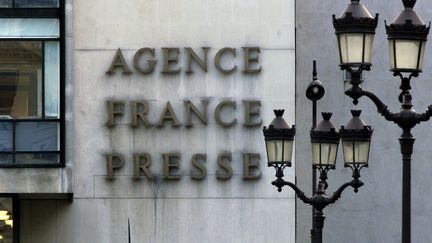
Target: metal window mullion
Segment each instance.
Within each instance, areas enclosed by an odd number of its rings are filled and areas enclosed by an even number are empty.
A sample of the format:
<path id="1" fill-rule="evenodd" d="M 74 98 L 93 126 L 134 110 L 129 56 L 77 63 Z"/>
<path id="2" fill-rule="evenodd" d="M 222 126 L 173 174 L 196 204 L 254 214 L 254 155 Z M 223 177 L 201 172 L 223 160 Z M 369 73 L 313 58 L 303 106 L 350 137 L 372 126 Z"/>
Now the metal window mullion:
<path id="1" fill-rule="evenodd" d="M 55 151 L 43 151 L 37 150 L 39 151 L 18 151 L 14 153 L 17 154 L 59 154 L 60 152 L 59 150 Z"/>
<path id="2" fill-rule="evenodd" d="M 60 47 L 60 88 L 59 94 L 60 102 L 59 112 L 60 112 L 60 152 L 61 150 L 60 159 L 60 165 L 64 166 L 66 158 L 65 153 L 65 136 L 66 131 L 65 124 L 65 91 L 66 73 L 65 69 L 66 65 L 65 56 L 66 35 L 65 16 L 65 1 L 59 1 L 60 13 L 59 17 L 60 21 L 60 39 L 59 43 Z"/>
<path id="3" fill-rule="evenodd" d="M 20 122 L 58 122 L 56 123 L 60 122 L 60 119 L 0 119 L 0 122 L 9 122 L 13 121 Z"/>
<path id="4" fill-rule="evenodd" d="M 60 41 L 60 38 L 58 37 L 49 37 L 45 38 L 41 37 L 35 38 L 37 37 L 27 38 L 19 38 L 15 37 L 11 38 L 0 37 L 0 41 L 4 42 L 7 41 Z"/>
<path id="5" fill-rule="evenodd" d="M 13 131 L 12 132 L 13 136 L 12 141 L 13 142 L 12 145 L 13 146 L 12 151 L 13 152 L 12 157 L 12 163 L 15 164 L 16 164 L 16 121 L 14 120 L 12 120 Z"/>
<path id="6" fill-rule="evenodd" d="M 41 41 L 42 43 L 42 78 L 42 89 L 41 93 L 42 102 L 41 100 L 42 106 L 42 119 L 45 119 L 45 83 L 46 79 L 45 81 L 45 43 L 46 43 L 45 41 Z"/>

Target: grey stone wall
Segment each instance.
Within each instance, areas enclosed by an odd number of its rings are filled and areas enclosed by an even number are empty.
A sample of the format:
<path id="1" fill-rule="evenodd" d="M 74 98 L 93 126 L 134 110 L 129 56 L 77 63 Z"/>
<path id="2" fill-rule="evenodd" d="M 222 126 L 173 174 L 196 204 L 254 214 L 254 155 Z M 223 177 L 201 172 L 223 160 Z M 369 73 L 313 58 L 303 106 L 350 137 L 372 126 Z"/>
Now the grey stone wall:
<path id="1" fill-rule="evenodd" d="M 270 183 L 274 178 L 274 171 L 266 167 L 264 143 L 261 127 L 247 128 L 243 126 L 243 100 L 260 100 L 263 124 L 268 125 L 273 118 L 272 108 L 285 108 L 288 122 L 295 123 L 295 57 L 294 0 L 223 0 L 213 1 L 191 0 L 132 0 L 128 1 L 76 0 L 67 3 L 68 23 L 68 65 L 67 98 L 68 140 L 67 155 L 74 167 L 74 201 L 36 200 L 21 200 L 21 243 L 113 243 L 128 242 L 127 224 L 130 220 L 132 242 L 166 243 L 171 242 L 257 242 L 295 242 L 295 200 L 292 191 L 278 193 Z M 196 122 L 194 128 L 172 128 L 169 124 L 164 128 L 151 127 L 134 129 L 130 127 L 129 102 L 120 125 L 111 129 L 106 127 L 107 115 L 106 103 L 108 99 L 123 100 L 147 100 L 150 105 L 150 121 L 155 122 L 166 102 L 170 101 L 180 121 L 184 122 L 183 101 L 189 99 L 200 108 L 200 99 L 209 99 L 209 123 L 206 127 Z M 198 70 L 192 75 L 183 73 L 170 76 L 161 74 L 161 47 L 190 47 L 197 51 L 204 46 L 211 47 L 208 74 Z M 132 58 L 135 52 L 142 47 L 156 48 L 159 62 L 155 73 L 146 76 L 138 73 L 123 75 L 119 72 L 111 76 L 106 74 L 117 49 L 121 48 L 129 66 L 133 70 Z M 235 62 L 239 67 L 235 74 L 223 75 L 214 69 L 213 60 L 216 51 L 224 47 L 237 48 L 238 52 Z M 259 46 L 261 50 L 260 61 L 263 71 L 255 76 L 241 73 L 243 46 Z M 151 153 L 153 164 L 151 169 L 157 179 L 150 181 L 144 177 L 140 180 L 134 180 L 132 155 L 137 152 Z M 213 111 L 217 103 L 223 100 L 236 100 L 238 110 L 223 115 L 226 119 L 236 116 L 239 124 L 232 128 L 223 128 L 215 122 Z M 163 180 L 161 153 L 178 152 L 182 155 L 179 181 Z M 255 152 L 261 155 L 260 165 L 261 177 L 257 180 L 243 180 L 242 153 Z M 217 155 L 224 150 L 232 153 L 233 178 L 226 181 L 216 179 Z M 191 179 L 191 155 L 195 153 L 207 153 L 207 177 L 201 181 Z M 114 180 L 107 180 L 105 153 L 119 152 L 125 155 L 126 161 L 125 167 L 117 171 Z M 294 167 L 285 176 L 294 181 Z M 182 59 L 180 64 L 185 67 Z"/>
<path id="2" fill-rule="evenodd" d="M 375 107 L 369 100 L 362 98 L 357 106 L 352 105 L 351 99 L 343 94 L 344 90 L 350 87 L 343 82 L 343 75 L 338 66 L 337 44 L 331 20 L 331 14 L 340 14 L 349 2 L 348 0 L 323 1 L 309 0 L 296 1 L 297 52 L 296 107 L 296 123 L 298 128 L 296 139 L 296 168 L 297 184 L 311 192 L 311 146 L 308 132 L 311 126 L 311 105 L 304 95 L 305 90 L 312 77 L 311 72 L 312 60 L 317 59 L 319 78 L 325 84 L 326 94 L 318 107 L 320 112 L 329 111 L 334 113 L 332 121 L 339 126 L 345 124 L 350 118 L 349 109 L 363 109 L 362 117 L 375 129 L 371 148 L 370 167 L 362 170 L 362 179 L 365 184 L 356 195 L 352 190 L 347 190 L 338 202 L 326 209 L 327 216 L 324 231 L 324 242 L 340 243 L 344 242 L 361 243 L 368 242 L 372 243 L 381 242 L 386 243 L 401 242 L 401 159 L 398 138 L 402 132 L 397 126 L 384 120 L 376 111 Z M 432 189 L 429 184 L 432 167 L 430 160 L 432 153 L 430 148 L 432 123 L 425 123 L 412 130 L 416 139 L 412 165 L 412 242 L 426 243 L 432 241 L 430 230 L 431 207 L 430 198 Z M 384 24 L 384 20 L 391 22 L 403 8 L 401 1 L 389 1 L 367 0 L 363 1 L 372 14 L 379 12 L 380 19 L 374 44 L 372 71 L 366 73 L 364 88 L 377 94 L 394 112 L 399 110 L 398 97 L 400 81 L 389 72 L 389 56 Z M 431 46 L 429 42 L 426 53 L 424 71 L 420 76 L 412 81 L 414 109 L 422 113 L 432 101 L 430 90 L 432 86 L 430 79 L 432 63 Z M 311 208 L 297 201 L 297 243 L 304 243 L 310 241 L 311 215 Z M 329 173 L 329 193 L 333 192 L 341 184 L 351 179 L 351 171 L 343 167 L 342 152 L 340 148 L 337 169 Z M 419 0 L 415 8 L 426 23 L 432 20 L 432 2 Z"/>

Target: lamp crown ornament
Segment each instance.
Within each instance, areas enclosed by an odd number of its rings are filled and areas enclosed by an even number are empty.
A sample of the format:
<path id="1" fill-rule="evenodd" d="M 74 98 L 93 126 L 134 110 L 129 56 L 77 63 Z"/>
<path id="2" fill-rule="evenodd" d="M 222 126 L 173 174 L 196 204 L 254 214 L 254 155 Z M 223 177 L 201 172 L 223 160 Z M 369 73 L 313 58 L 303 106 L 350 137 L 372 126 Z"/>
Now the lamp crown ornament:
<path id="1" fill-rule="evenodd" d="M 325 142 L 332 143 L 339 143 L 340 135 L 339 136 L 339 131 L 330 120 L 332 113 L 328 112 L 321 112 L 323 119 L 315 128 L 312 128 L 311 132 L 310 130 L 310 135 L 312 143 L 321 143 Z"/>
<path id="2" fill-rule="evenodd" d="M 404 4 L 405 8 L 413 8 L 415 6 L 416 2 L 416 0 L 402 0 L 403 4 Z"/>
<path id="3" fill-rule="evenodd" d="M 370 140 L 371 137 L 373 132 L 373 129 L 368 125 L 360 118 L 361 110 L 351 110 L 352 117 L 346 125 L 341 127 L 340 131 L 341 133 L 341 138 L 344 139 L 366 139 Z"/>
<path id="4" fill-rule="evenodd" d="M 274 113 L 276 117 L 273 120 L 268 127 L 263 126 L 263 131 L 266 138 L 271 138 L 271 139 L 283 137 L 287 136 L 291 138 L 293 138 L 295 134 L 295 125 L 290 126 L 282 117 L 284 113 L 284 109 L 273 109 Z"/>
<path id="5" fill-rule="evenodd" d="M 277 118 L 281 118 L 282 117 L 284 113 L 284 109 L 277 109 L 273 110 L 275 115 Z"/>
<path id="6" fill-rule="evenodd" d="M 328 112 L 322 112 L 322 116 L 324 120 L 329 121 L 332 115 L 332 113 Z"/>
<path id="7" fill-rule="evenodd" d="M 351 110 L 351 113 L 353 117 L 360 117 L 362 110 Z"/>
<path id="8" fill-rule="evenodd" d="M 344 129 L 351 130 L 361 130 L 368 125 L 366 125 L 366 124 L 360 117 L 362 111 L 360 110 L 351 110 L 352 118 L 347 124 L 344 128 Z"/>
<path id="9" fill-rule="evenodd" d="M 338 131 L 334 125 L 330 120 L 332 113 L 330 112 L 321 112 L 323 119 L 313 130 L 315 132 L 325 132 L 338 133 Z"/>

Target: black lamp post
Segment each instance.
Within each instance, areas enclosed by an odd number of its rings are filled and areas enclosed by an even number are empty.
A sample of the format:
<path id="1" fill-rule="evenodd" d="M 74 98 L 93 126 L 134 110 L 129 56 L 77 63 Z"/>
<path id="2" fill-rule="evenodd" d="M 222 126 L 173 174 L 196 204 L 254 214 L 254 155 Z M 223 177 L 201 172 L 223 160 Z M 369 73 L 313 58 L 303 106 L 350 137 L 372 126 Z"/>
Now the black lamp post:
<path id="1" fill-rule="evenodd" d="M 268 162 L 268 167 L 274 167 L 276 171 L 276 180 L 271 183 L 277 187 L 280 193 L 285 185 L 292 188 L 296 194 L 304 203 L 312 205 L 314 209 L 313 222 L 313 227 L 311 231 L 312 243 L 322 243 L 322 230 L 324 226 L 325 215 L 322 210 L 329 205 L 334 203 L 340 198 L 343 191 L 349 186 L 353 187 L 355 192 L 358 192 L 358 188 L 362 186 L 363 182 L 359 181 L 361 168 L 366 167 L 368 162 L 370 139 L 373 131 L 359 118 L 360 111 L 352 111 L 353 119 L 348 123 L 346 127 L 342 127 L 340 132 L 335 127 L 330 120 L 332 113 L 322 113 L 323 120 L 315 127 L 316 109 L 316 101 L 323 97 L 325 91 L 320 81 L 317 80 L 315 62 L 314 63 L 314 79 L 310 84 L 306 93 L 307 97 L 313 101 L 314 109 L 313 115 L 314 120 L 310 135 L 312 146 L 312 166 L 314 173 L 317 169 L 320 173 L 318 186 L 311 197 L 307 197 L 303 191 L 294 184 L 283 179 L 284 175 L 283 171 L 287 167 L 291 167 L 292 163 L 292 151 L 295 133 L 295 126 L 290 127 L 282 117 L 285 110 L 274 110 L 276 117 L 268 127 L 264 127 L 263 131 L 265 139 Z M 350 167 L 353 172 L 351 181 L 344 184 L 329 197 L 326 195 L 328 171 L 336 168 L 337 153 L 341 135 L 344 149 L 345 167 Z M 361 138 L 353 137 L 356 134 L 362 134 Z"/>
<path id="2" fill-rule="evenodd" d="M 416 0 L 402 0 L 405 8 L 399 15 L 386 29 L 389 41 L 390 57 L 390 69 L 394 75 L 401 78 L 399 101 L 401 102 L 401 110 L 396 113 L 390 112 L 387 106 L 374 94 L 359 87 L 361 83 L 360 77 L 362 72 L 370 70 L 371 63 L 370 59 L 372 46 L 371 42 L 347 41 L 341 35 L 346 33 L 350 34 L 356 30 L 364 36 L 371 34 L 376 25 L 377 17 L 373 20 L 359 0 L 351 0 L 351 3 L 338 19 L 333 15 L 333 23 L 338 39 L 339 51 L 341 58 L 340 66 L 342 70 L 346 70 L 351 73 L 351 88 L 344 93 L 352 98 L 354 104 L 358 104 L 358 99 L 364 96 L 373 101 L 381 115 L 387 120 L 395 123 L 403 130 L 400 141 L 403 164 L 402 209 L 402 243 L 409 243 L 411 238 L 411 156 L 415 139 L 411 133 L 411 129 L 420 123 L 429 120 L 432 115 L 432 105 L 423 113 L 417 113 L 412 107 L 410 89 L 411 91 L 410 81 L 412 77 L 417 77 L 422 70 L 427 38 L 430 29 L 413 10 Z M 349 138 L 365 142 L 359 142 L 357 147 L 368 146 L 365 133 L 347 135 L 342 131 L 342 140 Z M 357 63 L 360 51 L 364 57 Z"/>

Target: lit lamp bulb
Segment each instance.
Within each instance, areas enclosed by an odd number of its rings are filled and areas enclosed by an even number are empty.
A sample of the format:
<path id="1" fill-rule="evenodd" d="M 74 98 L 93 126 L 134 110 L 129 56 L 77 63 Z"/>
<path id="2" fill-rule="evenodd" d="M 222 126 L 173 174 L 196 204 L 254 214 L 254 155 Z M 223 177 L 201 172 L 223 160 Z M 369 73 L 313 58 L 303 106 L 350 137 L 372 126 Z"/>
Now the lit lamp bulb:
<path id="1" fill-rule="evenodd" d="M 3 240 L 3 236 L 1 234 L 0 236 L 0 240 Z"/>
<path id="2" fill-rule="evenodd" d="M 0 215 L 0 220 L 9 220 L 10 219 L 10 215 L 6 215 L 8 214 L 4 215 Z"/>
<path id="3" fill-rule="evenodd" d="M 13 220 L 5 220 L 5 224 L 11 226 L 9 227 L 13 227 Z"/>
<path id="4" fill-rule="evenodd" d="M 8 214 L 8 211 L 6 210 L 0 210 L 0 216 L 3 216 Z"/>

